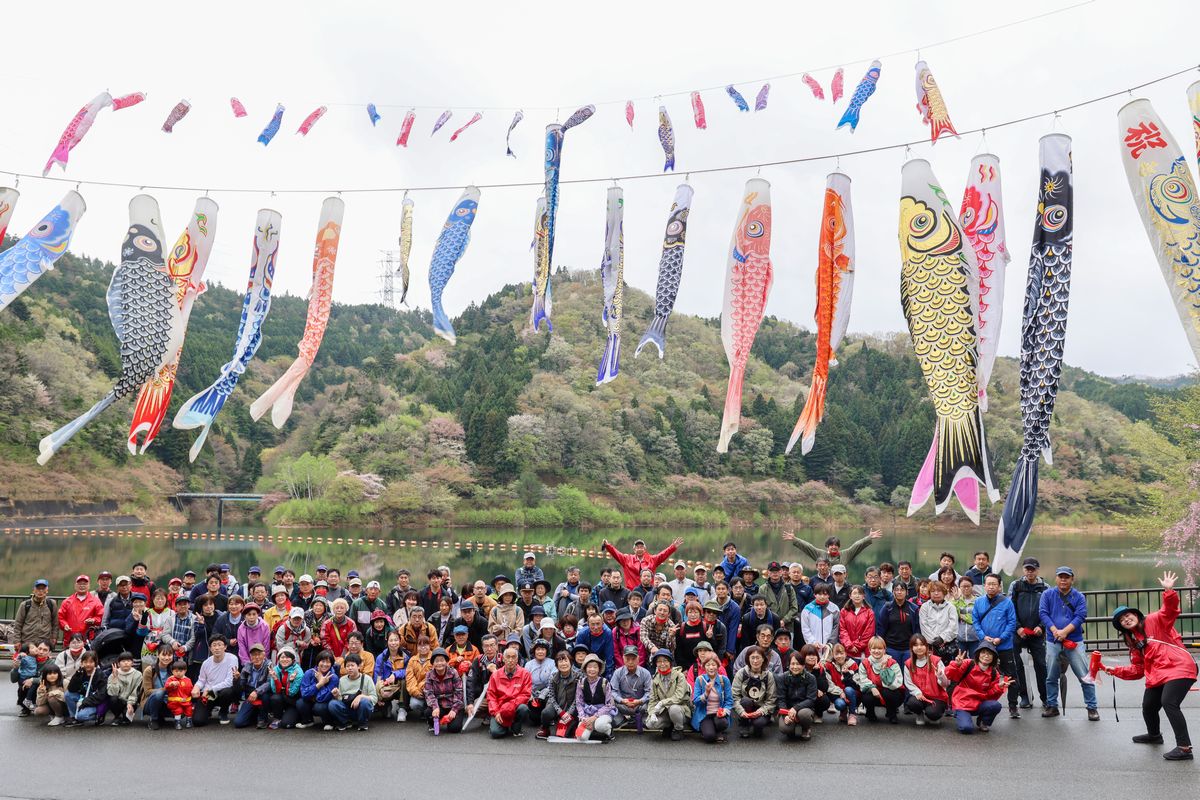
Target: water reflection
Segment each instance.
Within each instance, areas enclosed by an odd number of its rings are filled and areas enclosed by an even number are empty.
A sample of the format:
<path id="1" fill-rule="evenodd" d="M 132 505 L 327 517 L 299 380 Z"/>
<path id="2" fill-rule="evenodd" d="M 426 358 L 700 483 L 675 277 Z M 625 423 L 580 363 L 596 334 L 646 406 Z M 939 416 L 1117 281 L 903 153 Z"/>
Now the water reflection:
<path id="1" fill-rule="evenodd" d="M 737 541 L 740 552 L 760 567 L 772 560 L 799 560 L 803 554 L 781 539 L 778 531 L 756 530 L 538 531 L 458 529 L 380 531 L 367 529 L 289 530 L 227 527 L 224 540 L 156 538 L 147 534 L 103 536 L 88 533 L 41 535 L 6 533 L 0 536 L 0 550 L 5 568 L 0 574 L 0 594 L 25 594 L 36 577 L 47 577 L 55 594 L 70 592 L 74 575 L 107 569 L 116 574 L 125 573 L 136 560 L 147 563 L 151 577 L 160 584 L 190 568 L 200 573 L 209 562 L 229 562 L 237 576 L 244 577 L 249 567 L 257 564 L 267 575 L 279 563 L 301 572 L 312 572 L 319 563 L 360 571 L 364 581 L 377 578 L 386 587 L 392 585 L 395 570 L 403 566 L 422 577 L 430 567 L 449 565 L 456 587 L 473 578 L 513 572 L 519 564 L 525 544 L 594 550 L 598 556 L 538 554 L 538 562 L 550 579 L 558 580 L 568 565 L 578 564 L 590 580 L 612 560 L 603 557 L 599 547 L 606 535 L 625 552 L 640 535 L 655 552 L 677 536 L 684 537 L 678 558 L 716 563 L 726 540 Z M 1108 530 L 1101 532 L 1054 534 L 1036 533 L 1027 554 L 1038 557 L 1047 575 L 1059 564 L 1073 565 L 1080 588 L 1093 589 L 1153 586 L 1160 556 L 1146 541 L 1131 533 Z M 919 576 L 931 573 L 942 550 L 954 553 L 963 569 L 976 549 L 991 549 L 994 534 L 982 529 L 888 530 L 850 568 L 851 581 L 859 581 L 865 565 L 908 558 Z M 796 530 L 797 536 L 821 544 L 829 534 L 827 530 Z M 845 547 L 861 534 L 846 530 L 840 533 Z M 465 543 L 485 543 L 487 550 L 464 549 Z M 239 535 L 256 538 L 253 542 L 230 539 Z M 198 529 L 165 529 L 200 534 Z"/>

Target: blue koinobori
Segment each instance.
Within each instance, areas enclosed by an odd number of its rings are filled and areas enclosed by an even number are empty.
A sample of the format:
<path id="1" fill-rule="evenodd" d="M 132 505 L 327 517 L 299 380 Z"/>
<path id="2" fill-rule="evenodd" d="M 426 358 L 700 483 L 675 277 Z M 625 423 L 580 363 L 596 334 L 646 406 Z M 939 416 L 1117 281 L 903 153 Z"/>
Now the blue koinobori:
<path id="1" fill-rule="evenodd" d="M 447 284 L 470 241 L 470 230 L 476 216 L 480 194 L 479 188 L 468 186 L 463 192 L 450 214 L 436 243 L 430 270 L 430 287 L 434 330 L 453 345 L 456 340 L 454 329 L 442 305 L 442 295 Z"/>

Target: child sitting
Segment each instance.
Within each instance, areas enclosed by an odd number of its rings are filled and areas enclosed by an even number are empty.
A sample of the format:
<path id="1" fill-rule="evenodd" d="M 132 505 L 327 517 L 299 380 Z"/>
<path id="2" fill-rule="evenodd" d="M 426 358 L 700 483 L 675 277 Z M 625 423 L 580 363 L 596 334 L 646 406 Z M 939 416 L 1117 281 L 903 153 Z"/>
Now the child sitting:
<path id="1" fill-rule="evenodd" d="M 40 666 L 36 657 L 37 646 L 33 642 L 22 645 L 17 661 L 16 670 L 16 681 L 18 685 L 18 691 L 17 702 L 21 709 L 19 716 L 26 717 L 31 715 L 35 707 L 36 693 L 39 680 Z"/>
<path id="2" fill-rule="evenodd" d="M 834 706 L 840 713 L 839 719 L 849 726 L 857 725 L 856 711 L 859 699 L 858 691 L 855 685 L 855 676 L 859 664 L 849 657 L 845 646 L 839 643 L 832 646 L 830 659 L 822 663 L 822 668 L 828 678 L 829 691 Z"/>
<path id="3" fill-rule="evenodd" d="M 869 654 L 860 662 L 855 681 L 861 689 L 868 722 L 877 722 L 876 709 L 883 706 L 888 723 L 898 724 L 898 711 L 904 699 L 904 688 L 902 669 L 895 659 L 887 653 L 885 640 L 881 637 L 875 636 L 869 640 Z"/>
<path id="4" fill-rule="evenodd" d="M 116 667 L 108 678 L 107 693 L 115 715 L 112 726 L 126 726 L 131 724 L 136 709 L 139 704 L 142 688 L 142 673 L 133 668 L 134 658 L 130 652 L 122 652 L 118 657 Z"/>
<path id="5" fill-rule="evenodd" d="M 182 660 L 175 660 L 171 666 L 171 676 L 164 684 L 163 688 L 166 699 L 167 708 L 173 716 L 176 730 L 192 727 L 192 696 L 193 682 L 186 676 L 187 664 Z"/>

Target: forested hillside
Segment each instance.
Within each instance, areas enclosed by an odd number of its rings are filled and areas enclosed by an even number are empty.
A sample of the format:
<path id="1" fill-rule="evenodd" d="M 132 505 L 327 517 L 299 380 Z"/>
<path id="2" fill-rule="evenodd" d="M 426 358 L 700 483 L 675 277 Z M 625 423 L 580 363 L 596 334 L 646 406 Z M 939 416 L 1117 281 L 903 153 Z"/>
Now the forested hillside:
<path id="1" fill-rule="evenodd" d="M 593 380 L 603 344 L 600 287 L 593 271 L 554 276 L 554 334 L 528 332 L 529 288 L 512 285 L 461 313 L 456 347 L 432 336 L 427 312 L 391 310 L 378 305 L 336 306 L 319 356 L 297 397 L 296 409 L 284 430 L 250 420 L 246 407 L 291 361 L 304 325 L 305 300 L 277 296 L 264 329 L 263 344 L 194 466 L 186 461 L 193 434 L 168 428 L 179 403 L 211 382 L 232 351 L 242 294 L 214 286 L 196 302 L 167 426 L 146 456 L 129 456 L 125 443 L 132 401 L 125 400 L 76 437 L 45 469 L 36 466 L 37 441 L 100 398 L 120 369 L 103 297 L 112 266 L 68 256 L 0 317 L 0 496 L 22 499 L 118 499 L 131 510 L 148 509 L 175 488 L 279 491 L 283 503 L 270 510 L 272 521 L 291 524 L 349 522 L 396 524 L 436 520 L 475 524 L 585 524 L 852 523 L 906 504 L 908 489 L 929 446 L 934 416 L 906 336 L 883 341 L 851 335 L 831 373 L 827 416 L 808 457 L 783 452 L 805 396 L 816 348 L 813 333 L 771 318 L 763 323 L 747 373 L 742 426 L 726 456 L 715 450 L 728 370 L 717 320 L 675 314 L 668 327 L 665 361 L 651 349 L 635 360 L 632 353 L 650 316 L 652 297 L 627 287 L 621 377 L 601 388 Z M 1154 406 L 1183 389 L 1116 381 L 1068 368 L 1052 431 L 1055 464 L 1042 470 L 1041 495 L 1044 518 L 1085 521 L 1148 513 L 1184 469 L 1184 453 L 1158 427 Z M 1020 442 L 1016 362 L 1002 358 L 996 367 L 986 424 L 998 482 L 1006 490 Z"/>

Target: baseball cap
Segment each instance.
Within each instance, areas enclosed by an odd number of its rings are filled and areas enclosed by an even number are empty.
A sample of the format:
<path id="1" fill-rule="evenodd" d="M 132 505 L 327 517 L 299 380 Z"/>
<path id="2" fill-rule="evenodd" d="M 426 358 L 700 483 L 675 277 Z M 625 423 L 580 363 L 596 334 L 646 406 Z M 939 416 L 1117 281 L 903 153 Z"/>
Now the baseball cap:
<path id="1" fill-rule="evenodd" d="M 316 571 L 320 572 L 324 571 L 327 572 L 328 570 L 327 566 L 324 564 L 320 564 L 316 567 Z"/>
<path id="2" fill-rule="evenodd" d="M 526 551 L 524 554 L 523 558 L 525 559 L 536 558 L 534 553 L 531 551 Z"/>
<path id="3" fill-rule="evenodd" d="M 617 609 L 616 604 L 612 601 L 605 601 L 603 604 L 601 609 L 602 613 L 606 613 L 610 611 L 615 613 Z"/>
<path id="4" fill-rule="evenodd" d="M 532 592 L 534 587 L 532 583 L 527 582 L 520 585 L 520 591 L 525 592 L 523 591 L 528 591 Z"/>
<path id="5" fill-rule="evenodd" d="M 182 585 L 182 579 L 178 577 L 173 577 L 169 580 L 168 585 Z"/>
<path id="6" fill-rule="evenodd" d="M 219 571 L 226 572 L 231 571 L 231 565 L 227 563 L 223 563 L 219 564 Z"/>
<path id="7" fill-rule="evenodd" d="M 535 603 L 530 610 L 530 617 L 541 616 L 546 617 L 546 612 L 544 606 L 540 604 Z"/>
<path id="8" fill-rule="evenodd" d="M 249 650 L 252 652 L 256 651 L 261 651 L 265 652 L 265 648 L 263 644 L 259 642 L 255 642 L 250 646 Z"/>
<path id="9" fill-rule="evenodd" d="M 43 578 L 38 578 L 33 584 L 35 588 L 40 588 L 44 587 L 48 588 L 49 585 L 47 580 Z"/>
<path id="10" fill-rule="evenodd" d="M 318 588 L 328 588 L 328 582 L 324 580 L 318 580 L 315 585 Z"/>
<path id="11" fill-rule="evenodd" d="M 356 576 L 351 578 L 349 582 L 349 586 L 362 586 L 362 580 Z"/>
<path id="12" fill-rule="evenodd" d="M 1026 557 L 1023 562 L 1023 567 L 1031 567 L 1036 569 L 1040 568 L 1040 563 L 1037 558 L 1031 557 Z"/>
<path id="13" fill-rule="evenodd" d="M 777 571 L 783 568 L 782 567 L 781 563 L 777 561 L 771 561 L 767 567 L 768 571 Z"/>
<path id="14" fill-rule="evenodd" d="M 116 577 L 115 583 L 118 585 L 124 582 L 127 583 L 131 583 L 130 577 L 126 575 L 121 575 Z"/>
<path id="15" fill-rule="evenodd" d="M 694 567 L 693 571 L 694 575 L 696 573 L 703 572 L 707 573 L 707 567 L 702 564 L 698 564 Z"/>
<path id="16" fill-rule="evenodd" d="M 847 570 L 846 566 L 842 564 L 836 564 L 831 568 L 831 573 L 839 573 L 846 574 Z"/>
<path id="17" fill-rule="evenodd" d="M 372 580 L 367 583 L 366 586 L 367 589 L 380 589 L 381 585 L 378 581 Z"/>
<path id="18" fill-rule="evenodd" d="M 298 580 L 301 583 L 313 583 L 313 577 L 307 573 L 300 576 Z"/>
<path id="19" fill-rule="evenodd" d="M 626 645 L 622 651 L 624 656 L 639 656 L 639 650 L 637 646 L 633 645 Z"/>
<path id="20" fill-rule="evenodd" d="M 682 568 L 686 569 L 686 564 L 683 560 L 679 560 L 674 563 L 674 568 L 679 569 L 677 568 Z"/>
<path id="21" fill-rule="evenodd" d="M 303 618 L 305 614 L 304 610 L 298 606 L 294 606 L 289 613 L 289 617 L 294 618 Z"/>
<path id="22" fill-rule="evenodd" d="M 98 573 L 98 578 L 106 578 L 104 577 L 112 578 L 113 576 L 111 572 L 107 570 L 103 570 Z"/>
<path id="23" fill-rule="evenodd" d="M 84 574 L 79 574 L 76 579 L 75 578 L 76 582 L 89 582 L 90 584 L 90 579 L 88 575 Z"/>
<path id="24" fill-rule="evenodd" d="M 251 574 L 257 574 L 261 575 L 261 568 L 258 566 L 251 566 L 248 571 L 248 575 Z"/>
<path id="25" fill-rule="evenodd" d="M 635 546 L 640 545 L 645 547 L 646 543 L 644 539 L 638 538 L 633 543 Z"/>
<path id="26" fill-rule="evenodd" d="M 272 572 L 275 574 L 281 574 L 286 572 L 286 567 L 282 565 L 277 565 Z"/>
<path id="27" fill-rule="evenodd" d="M 1062 575 L 1075 576 L 1072 568 L 1068 566 L 1059 566 L 1056 570 L 1056 575 Z"/>
<path id="28" fill-rule="evenodd" d="M 196 577 L 197 573 L 194 571 L 189 569 L 183 573 L 184 578 L 185 577 L 189 576 L 193 577 Z"/>
<path id="29" fill-rule="evenodd" d="M 453 630 L 454 635 L 460 634 L 465 634 L 469 633 L 469 628 L 465 625 L 457 625 Z"/>
<path id="30" fill-rule="evenodd" d="M 476 610 L 476 607 L 473 601 L 469 600 L 462 600 L 459 604 L 459 612 L 470 610 Z"/>
<path id="31" fill-rule="evenodd" d="M 360 577 L 359 571 L 351 569 L 347 574 L 347 578 L 351 578 Z"/>

